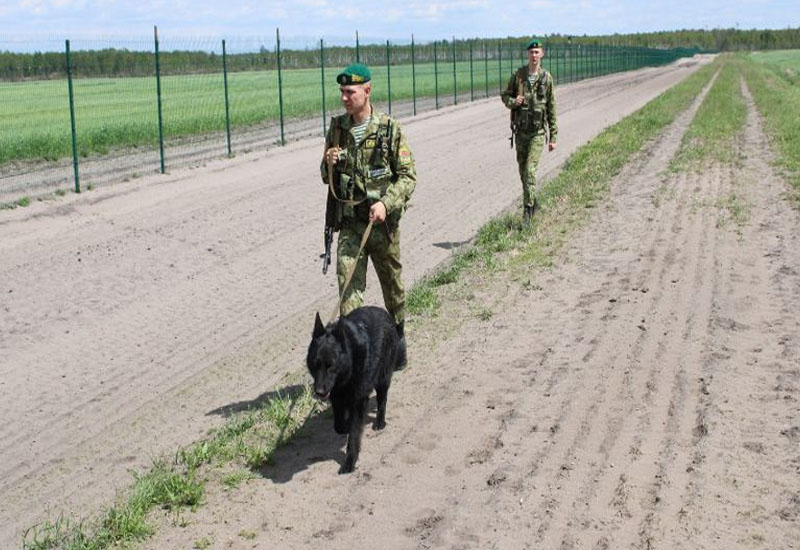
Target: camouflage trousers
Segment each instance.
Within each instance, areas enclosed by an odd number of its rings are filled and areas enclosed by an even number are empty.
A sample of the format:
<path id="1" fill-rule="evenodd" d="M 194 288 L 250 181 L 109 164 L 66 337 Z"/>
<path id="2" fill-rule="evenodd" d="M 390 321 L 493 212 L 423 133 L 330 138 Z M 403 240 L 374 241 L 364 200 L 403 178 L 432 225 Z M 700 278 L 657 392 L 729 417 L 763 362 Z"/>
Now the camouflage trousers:
<path id="1" fill-rule="evenodd" d="M 523 191 L 523 206 L 533 206 L 534 199 L 536 194 L 536 172 L 539 160 L 541 156 L 545 141 L 545 137 L 543 133 L 533 135 L 521 133 L 515 134 L 516 154 Z"/>
<path id="2" fill-rule="evenodd" d="M 347 275 L 354 264 L 356 266 L 350 283 L 343 296 L 340 311 L 342 316 L 363 305 L 367 273 L 367 256 L 371 259 L 380 283 L 386 309 L 397 325 L 405 320 L 405 292 L 402 280 L 402 266 L 400 256 L 400 229 L 395 230 L 390 241 L 384 225 L 374 225 L 368 240 L 361 255 L 356 258 L 367 223 L 351 219 L 345 221 L 339 233 L 337 249 L 337 273 L 340 296 Z"/>

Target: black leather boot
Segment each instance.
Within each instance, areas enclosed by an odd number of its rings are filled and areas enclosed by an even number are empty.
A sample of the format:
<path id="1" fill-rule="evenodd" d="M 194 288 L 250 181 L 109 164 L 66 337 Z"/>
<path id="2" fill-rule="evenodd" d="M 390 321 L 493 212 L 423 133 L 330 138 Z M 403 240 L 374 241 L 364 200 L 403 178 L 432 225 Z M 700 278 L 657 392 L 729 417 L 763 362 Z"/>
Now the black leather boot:
<path id="1" fill-rule="evenodd" d="M 399 341 L 397 361 L 396 365 L 394 369 L 396 371 L 402 370 L 407 364 L 407 357 L 406 340 L 404 334 L 404 321 L 396 325 L 396 330 L 399 337 Z"/>

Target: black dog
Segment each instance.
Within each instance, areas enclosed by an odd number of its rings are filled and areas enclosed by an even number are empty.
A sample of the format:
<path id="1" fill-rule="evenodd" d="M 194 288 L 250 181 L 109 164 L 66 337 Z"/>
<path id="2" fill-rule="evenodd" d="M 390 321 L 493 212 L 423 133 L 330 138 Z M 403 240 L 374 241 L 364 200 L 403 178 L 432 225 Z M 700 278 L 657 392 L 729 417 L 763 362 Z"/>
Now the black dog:
<path id="1" fill-rule="evenodd" d="M 398 337 L 394 322 L 385 310 L 375 307 L 361 307 L 325 327 L 317 312 L 312 340 L 308 349 L 307 366 L 314 380 L 314 390 L 317 397 L 323 400 L 330 398 L 333 407 L 335 431 L 340 434 L 349 434 L 345 460 L 338 473 L 349 473 L 353 471 L 359 455 L 363 424 L 370 392 L 375 388 L 377 396 L 377 415 L 372 429 L 379 430 L 384 428 L 387 397 L 393 371 L 398 363 Z"/>

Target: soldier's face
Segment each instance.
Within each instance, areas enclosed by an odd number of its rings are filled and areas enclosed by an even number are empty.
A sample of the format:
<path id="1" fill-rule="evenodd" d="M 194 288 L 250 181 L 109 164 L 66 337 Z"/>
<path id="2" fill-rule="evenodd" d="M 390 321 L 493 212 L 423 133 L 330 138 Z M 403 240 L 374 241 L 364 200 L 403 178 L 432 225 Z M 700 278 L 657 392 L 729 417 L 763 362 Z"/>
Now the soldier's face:
<path id="1" fill-rule="evenodd" d="M 544 52 L 542 48 L 528 48 L 528 54 L 529 60 L 535 63 L 540 62 L 544 55 Z"/>
<path id="2" fill-rule="evenodd" d="M 368 103 L 371 89 L 371 85 L 369 83 L 365 84 L 340 85 L 341 98 L 345 111 L 349 114 L 359 113 L 365 106 Z"/>

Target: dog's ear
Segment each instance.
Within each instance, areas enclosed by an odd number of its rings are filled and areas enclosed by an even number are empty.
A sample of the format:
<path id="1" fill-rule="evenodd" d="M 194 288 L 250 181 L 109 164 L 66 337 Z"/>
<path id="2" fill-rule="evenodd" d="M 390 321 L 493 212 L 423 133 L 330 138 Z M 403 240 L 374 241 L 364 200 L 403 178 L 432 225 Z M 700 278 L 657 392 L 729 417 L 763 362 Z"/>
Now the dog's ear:
<path id="1" fill-rule="evenodd" d="M 313 336 L 315 338 L 320 336 L 325 333 L 325 328 L 322 322 L 318 312 L 316 314 Z"/>
<path id="2" fill-rule="evenodd" d="M 345 323 L 343 318 L 340 318 L 336 324 L 335 331 L 337 335 L 339 338 L 340 342 L 343 342 L 345 338 Z"/>

